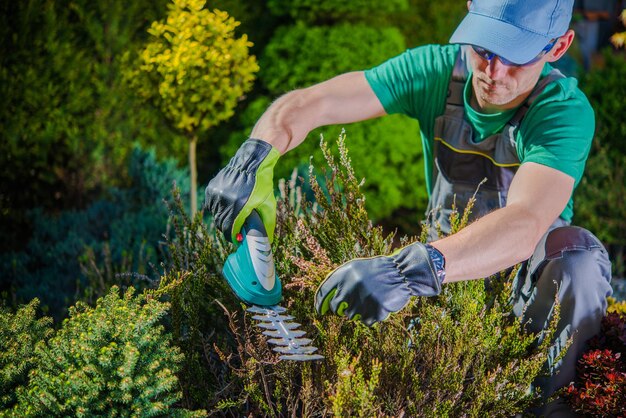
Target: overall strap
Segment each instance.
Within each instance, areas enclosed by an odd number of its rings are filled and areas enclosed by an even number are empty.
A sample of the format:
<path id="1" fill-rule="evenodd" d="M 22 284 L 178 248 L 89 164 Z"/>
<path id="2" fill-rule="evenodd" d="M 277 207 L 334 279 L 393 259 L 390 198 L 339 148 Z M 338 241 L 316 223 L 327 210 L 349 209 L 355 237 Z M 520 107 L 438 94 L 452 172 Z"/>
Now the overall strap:
<path id="1" fill-rule="evenodd" d="M 463 95 L 465 84 L 469 74 L 469 63 L 467 46 L 461 46 L 460 50 L 457 56 L 451 77 L 449 82 L 448 95 L 446 102 L 447 105 L 464 106 L 464 100 Z"/>

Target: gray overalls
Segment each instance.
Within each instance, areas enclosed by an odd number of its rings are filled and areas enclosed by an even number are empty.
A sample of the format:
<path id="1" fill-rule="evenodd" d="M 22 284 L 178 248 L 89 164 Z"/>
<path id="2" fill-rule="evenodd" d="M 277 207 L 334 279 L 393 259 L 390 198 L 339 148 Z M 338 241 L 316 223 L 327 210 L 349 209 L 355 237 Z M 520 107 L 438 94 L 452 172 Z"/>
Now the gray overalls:
<path id="1" fill-rule="evenodd" d="M 559 218 L 542 238 L 530 259 L 523 263 L 514 281 L 512 298 L 514 315 L 523 316 L 531 331 L 538 332 L 547 327 L 553 309 L 556 291 L 561 303 L 561 311 L 556 340 L 548 363 L 552 376 L 535 381 L 546 397 L 574 379 L 576 363 L 584 351 L 586 341 L 599 331 L 601 319 L 607 308 L 606 297 L 612 294 L 610 284 L 611 268 L 607 253 L 600 241 L 590 231 L 574 226 Z M 470 123 L 464 119 L 463 89 L 469 74 L 466 52 L 463 47 L 457 59 L 450 83 L 445 113 L 435 120 L 433 189 L 429 206 L 430 216 L 441 225 L 441 230 L 448 234 L 450 230 L 449 216 L 454 201 L 461 215 L 470 198 L 476 193 L 476 201 L 469 219 L 475 219 L 506 205 L 508 188 L 520 164 L 516 149 L 516 133 L 526 113 L 533 102 L 549 83 L 564 76 L 557 69 L 541 79 L 527 100 L 518 110 L 500 133 L 495 134 L 479 142 L 473 142 L 474 134 Z M 562 401 L 556 401 L 538 413 L 553 417 L 572 415 Z M 552 361 L 568 338 L 573 335 L 573 342 L 565 358 L 556 365 Z M 486 179 L 477 192 L 477 186 Z"/>

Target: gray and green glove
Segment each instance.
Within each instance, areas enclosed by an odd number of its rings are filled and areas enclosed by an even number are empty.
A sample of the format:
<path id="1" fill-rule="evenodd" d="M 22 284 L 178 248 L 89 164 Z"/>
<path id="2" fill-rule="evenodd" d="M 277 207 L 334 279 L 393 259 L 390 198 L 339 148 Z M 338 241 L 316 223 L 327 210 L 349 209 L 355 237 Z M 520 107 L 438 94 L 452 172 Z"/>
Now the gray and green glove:
<path id="1" fill-rule="evenodd" d="M 280 155 L 277 149 L 268 143 L 258 139 L 248 139 L 241 146 L 235 155 L 230 161 L 209 183 L 205 191 L 205 206 L 213 216 L 217 228 L 221 230 L 229 241 L 235 243 L 236 235 L 240 232 L 245 220 L 255 208 L 260 216 L 266 229 L 270 242 L 272 242 L 276 221 L 276 201 L 273 191 L 273 168 Z"/>
<path id="2" fill-rule="evenodd" d="M 429 245 L 414 243 L 398 250 L 389 256 L 379 256 L 371 258 L 355 259 L 344 264 L 332 272 L 322 283 L 318 289 L 315 298 L 315 306 L 318 313 L 323 314 L 330 310 L 339 315 L 345 315 L 352 319 L 359 320 L 369 326 L 386 319 L 390 313 L 399 311 L 405 307 L 412 296 L 432 296 L 440 294 L 445 272 L 445 259 L 437 249 Z"/>

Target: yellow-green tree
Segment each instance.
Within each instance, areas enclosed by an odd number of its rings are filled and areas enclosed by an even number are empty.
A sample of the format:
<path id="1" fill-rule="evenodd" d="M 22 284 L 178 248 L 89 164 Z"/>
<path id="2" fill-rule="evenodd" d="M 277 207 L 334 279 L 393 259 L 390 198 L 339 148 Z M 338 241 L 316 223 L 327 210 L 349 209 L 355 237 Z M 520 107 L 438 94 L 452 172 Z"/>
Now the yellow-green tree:
<path id="1" fill-rule="evenodd" d="M 197 183 L 196 148 L 199 137 L 212 127 L 232 116 L 237 103 L 251 87 L 259 67 L 255 57 L 249 54 L 249 49 L 252 45 L 245 34 L 237 38 L 234 32 L 239 23 L 225 12 L 205 9 L 205 0 L 172 0 L 165 20 L 153 22 L 149 30 L 151 37 L 139 55 L 136 64 L 126 72 L 127 79 L 139 95 L 157 107 L 174 127 L 182 131 L 189 140 L 189 162 L 191 178 L 191 215 L 197 212 Z"/>

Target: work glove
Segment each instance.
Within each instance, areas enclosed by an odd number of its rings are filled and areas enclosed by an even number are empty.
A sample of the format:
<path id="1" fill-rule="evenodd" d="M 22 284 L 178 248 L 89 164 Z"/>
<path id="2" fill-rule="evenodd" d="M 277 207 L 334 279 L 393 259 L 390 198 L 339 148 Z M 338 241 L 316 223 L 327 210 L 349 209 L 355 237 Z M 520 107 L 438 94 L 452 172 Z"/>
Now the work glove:
<path id="1" fill-rule="evenodd" d="M 212 215 L 217 228 L 223 232 L 229 241 L 236 243 L 236 238 L 248 216 L 255 209 L 259 214 L 265 227 L 270 242 L 272 242 L 276 221 L 276 201 L 273 191 L 273 168 L 280 155 L 277 149 L 268 143 L 258 139 L 249 139 L 244 142 L 231 160 L 209 183 L 205 191 L 205 206 Z"/>
<path id="2" fill-rule="evenodd" d="M 368 326 L 384 320 L 393 312 L 398 312 L 406 306 L 412 296 L 432 296 L 440 294 L 445 272 L 445 259 L 437 249 L 429 245 L 414 243 L 398 250 L 389 256 L 355 259 L 342 265 L 327 276 L 318 288 L 315 298 L 315 306 L 318 313 L 323 314 L 330 310 L 339 315 L 345 315 L 352 319 L 359 320 Z"/>

